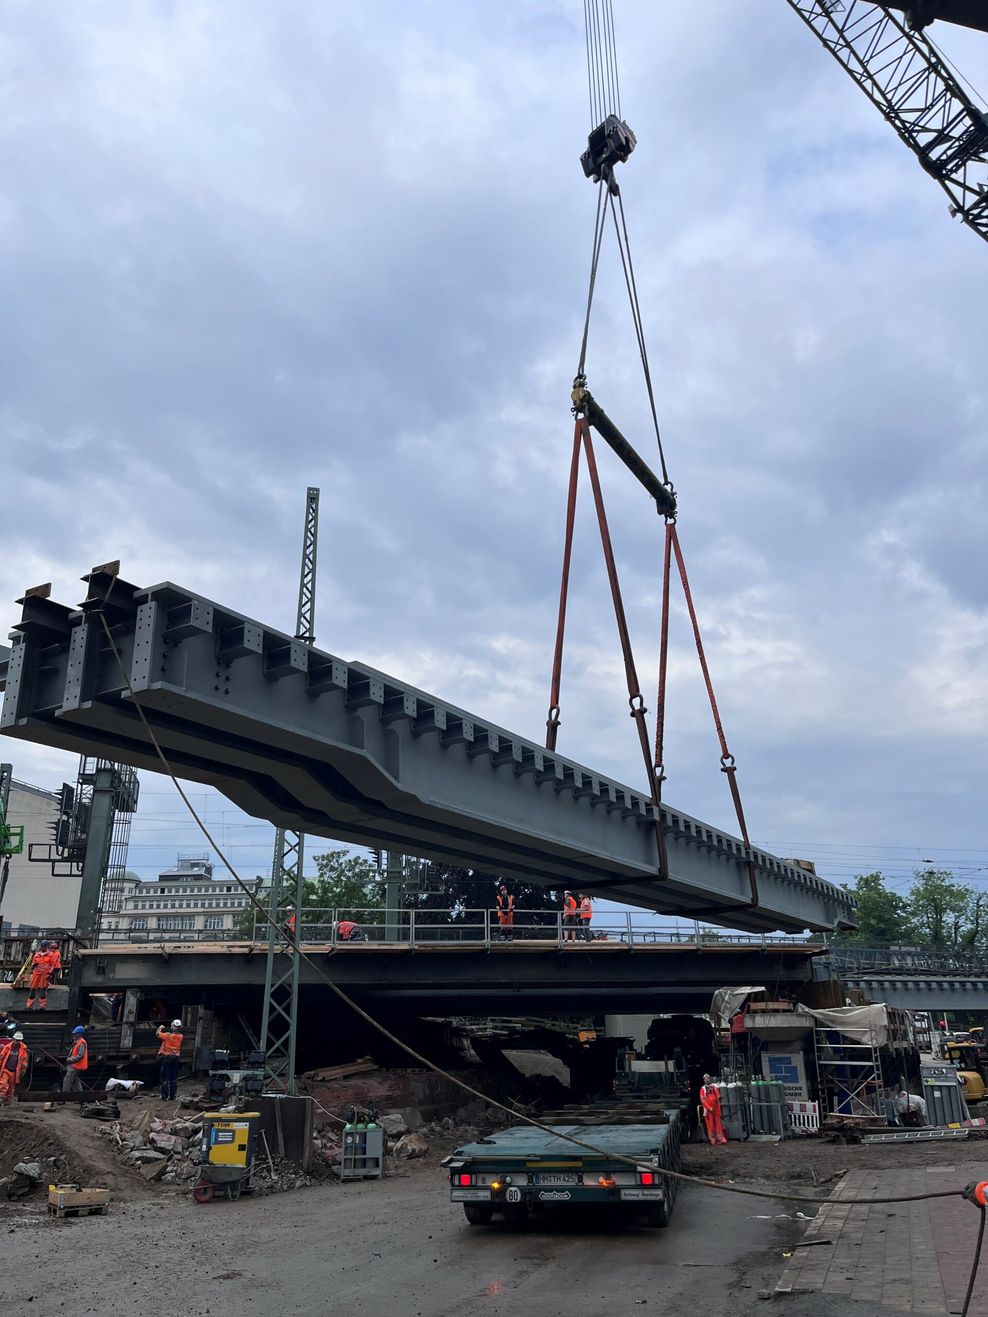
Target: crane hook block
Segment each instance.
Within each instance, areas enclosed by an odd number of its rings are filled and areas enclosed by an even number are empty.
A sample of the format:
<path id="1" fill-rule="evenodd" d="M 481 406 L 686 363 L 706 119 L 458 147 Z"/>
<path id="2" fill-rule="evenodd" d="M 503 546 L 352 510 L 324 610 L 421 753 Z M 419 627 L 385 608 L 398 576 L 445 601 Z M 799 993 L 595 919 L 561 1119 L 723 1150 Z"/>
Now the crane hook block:
<path id="1" fill-rule="evenodd" d="M 635 135 L 628 125 L 616 115 L 610 114 L 589 134 L 587 149 L 581 154 L 581 164 L 586 177 L 598 182 L 602 179 L 611 185 L 613 178 L 613 169 L 615 164 L 627 161 L 637 143 Z"/>

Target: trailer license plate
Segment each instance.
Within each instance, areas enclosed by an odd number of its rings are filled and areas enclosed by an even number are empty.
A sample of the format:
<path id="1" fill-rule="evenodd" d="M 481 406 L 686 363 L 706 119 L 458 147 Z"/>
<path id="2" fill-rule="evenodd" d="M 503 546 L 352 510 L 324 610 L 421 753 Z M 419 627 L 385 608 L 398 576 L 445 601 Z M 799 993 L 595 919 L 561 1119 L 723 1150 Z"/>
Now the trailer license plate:
<path id="1" fill-rule="evenodd" d="M 491 1194 L 489 1190 L 485 1189 L 453 1189 L 451 1192 L 451 1201 L 468 1202 L 490 1202 Z"/>
<path id="2" fill-rule="evenodd" d="M 552 1173 L 537 1173 L 535 1177 L 536 1183 L 540 1185 L 573 1185 L 577 1184 L 577 1175 L 575 1172 L 561 1173 Z"/>

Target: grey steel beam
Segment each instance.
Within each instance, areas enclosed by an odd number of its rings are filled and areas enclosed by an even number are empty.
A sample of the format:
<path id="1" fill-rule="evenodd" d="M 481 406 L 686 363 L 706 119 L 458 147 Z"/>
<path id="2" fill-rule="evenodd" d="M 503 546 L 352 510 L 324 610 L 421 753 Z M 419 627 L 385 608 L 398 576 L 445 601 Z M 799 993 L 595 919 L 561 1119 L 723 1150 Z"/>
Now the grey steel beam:
<path id="1" fill-rule="evenodd" d="M 625 991 L 685 985 L 713 990 L 719 986 L 781 980 L 791 983 L 812 981 L 814 960 L 821 948 L 778 947 L 630 948 L 604 954 L 559 951 L 556 947 L 522 948 L 521 944 L 488 952 L 476 947 L 429 949 L 419 944 L 413 952 L 387 944 L 359 946 L 333 952 L 306 949 L 316 964 L 324 967 L 338 985 L 348 990 L 398 997 L 481 992 L 510 994 L 513 1002 L 550 991 L 568 993 L 575 999 L 594 988 Z M 82 953 L 83 983 L 93 991 L 123 990 L 129 987 L 190 989 L 197 986 L 210 993 L 244 986 L 263 987 L 266 958 L 255 949 L 224 943 L 212 949 L 176 942 L 160 946 L 118 948 L 109 943 Z M 302 988 L 328 990 L 315 967 L 303 961 L 300 972 Z"/>
<path id="2" fill-rule="evenodd" d="M 745 847 L 739 838 L 665 804 L 661 810 L 670 872 L 660 879 L 655 810 L 647 795 L 366 665 L 346 662 L 169 583 L 138 590 L 115 577 L 112 587 L 90 574 L 90 597 L 80 609 L 29 606 L 15 632 L 0 730 L 13 737 L 106 756 L 153 772 L 162 770 L 96 613 L 105 607 L 132 691 L 178 775 L 214 786 L 248 813 L 287 829 L 478 868 L 558 890 L 569 886 L 662 913 L 687 915 L 751 931 L 828 930 L 853 924 L 854 900 L 840 888 L 756 848 L 750 853 L 758 874 L 759 906 L 750 906 Z"/>
<path id="3" fill-rule="evenodd" d="M 949 1011 L 962 1009 L 976 1013 L 988 1011 L 988 979 L 942 978 L 893 976 L 886 978 L 862 976 L 844 979 L 846 986 L 860 990 L 869 1001 L 887 1004 L 910 1010 Z"/>

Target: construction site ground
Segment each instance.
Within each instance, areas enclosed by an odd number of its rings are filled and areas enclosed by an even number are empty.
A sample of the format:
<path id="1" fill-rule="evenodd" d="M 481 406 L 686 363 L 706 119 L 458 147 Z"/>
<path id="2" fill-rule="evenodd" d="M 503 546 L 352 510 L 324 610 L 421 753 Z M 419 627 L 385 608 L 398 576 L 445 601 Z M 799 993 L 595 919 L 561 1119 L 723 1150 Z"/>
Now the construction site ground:
<path id="1" fill-rule="evenodd" d="M 385 1181 L 340 1184 L 336 1179 L 271 1197 L 197 1205 L 179 1187 L 148 1184 L 115 1158 L 94 1124 L 69 1109 L 48 1113 L 17 1107 L 0 1114 L 0 1173 L 9 1174 L 15 1160 L 61 1157 L 67 1178 L 112 1188 L 110 1214 L 58 1221 L 47 1217 L 44 1192 L 0 1207 L 5 1263 L 0 1312 L 49 1317 L 88 1313 L 119 1317 L 184 1314 L 217 1317 L 269 1316 L 466 1317 L 482 1314 L 595 1317 L 602 1312 L 767 1312 L 766 1299 L 801 1317 L 894 1317 L 895 1313 L 956 1311 L 933 1303 L 934 1284 L 925 1285 L 925 1306 L 916 1306 L 902 1282 L 886 1292 L 900 1301 L 884 1304 L 871 1266 L 869 1298 L 855 1298 L 852 1283 L 837 1276 L 848 1249 L 836 1253 L 837 1271 L 818 1266 L 808 1272 L 808 1288 L 781 1295 L 777 1287 L 795 1274 L 782 1253 L 801 1238 L 815 1209 L 809 1204 L 738 1196 L 692 1187 L 682 1190 L 669 1230 L 617 1227 L 605 1214 L 534 1218 L 525 1226 L 472 1228 L 449 1198 L 439 1159 L 464 1139 L 460 1130 L 435 1138 L 425 1159 L 400 1164 Z M 697 1174 L 803 1193 L 841 1171 L 866 1176 L 870 1195 L 912 1168 L 921 1179 L 928 1167 L 945 1188 L 988 1173 L 988 1141 L 974 1139 L 945 1146 L 846 1146 L 815 1140 L 686 1148 L 687 1169 Z M 965 1204 L 948 1240 L 943 1228 L 931 1228 L 917 1281 L 937 1275 L 936 1247 L 952 1248 L 949 1265 L 964 1269 L 978 1214 Z M 133 1105 L 170 1117 L 176 1106 L 145 1097 Z M 891 1239 L 898 1240 L 908 1218 L 892 1209 Z M 847 1178 L 839 1175 L 821 1193 L 835 1191 Z M 882 1259 L 900 1256 L 883 1246 Z M 939 1220 L 935 1203 L 927 1220 Z"/>

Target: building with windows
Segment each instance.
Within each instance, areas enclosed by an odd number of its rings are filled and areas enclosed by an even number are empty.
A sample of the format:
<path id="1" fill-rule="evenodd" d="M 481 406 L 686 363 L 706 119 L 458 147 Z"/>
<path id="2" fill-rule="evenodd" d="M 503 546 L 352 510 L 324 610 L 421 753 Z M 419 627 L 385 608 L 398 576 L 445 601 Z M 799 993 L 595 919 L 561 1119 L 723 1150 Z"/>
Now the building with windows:
<path id="1" fill-rule="evenodd" d="M 3 932 L 34 934 L 56 928 L 73 929 L 76 924 L 81 878 L 78 874 L 61 872 L 55 876 L 50 865 L 30 861 L 31 846 L 47 848 L 53 841 L 59 813 L 59 794 L 14 779 L 11 784 L 7 813 L 7 824 L 24 828 L 24 849 L 10 859 L 8 878 L 0 913 Z"/>
<path id="2" fill-rule="evenodd" d="M 214 877 L 213 865 L 208 855 L 180 854 L 174 867 L 161 873 L 155 881 L 124 880 L 120 885 L 119 908 L 105 913 L 102 926 L 104 936 L 113 941 L 125 940 L 129 932 L 142 940 L 159 932 L 171 936 L 209 931 L 221 934 L 233 931 L 249 899 L 230 877 Z"/>

